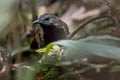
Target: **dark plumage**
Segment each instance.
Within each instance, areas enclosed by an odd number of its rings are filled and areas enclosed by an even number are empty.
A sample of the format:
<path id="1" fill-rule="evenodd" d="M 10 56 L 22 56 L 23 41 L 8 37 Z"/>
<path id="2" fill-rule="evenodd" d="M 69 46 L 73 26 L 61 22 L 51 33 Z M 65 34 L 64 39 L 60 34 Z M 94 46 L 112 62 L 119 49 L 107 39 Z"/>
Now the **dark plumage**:
<path id="1" fill-rule="evenodd" d="M 66 39 L 69 33 L 69 30 L 67 25 L 61 20 L 56 16 L 52 14 L 45 14 L 41 15 L 38 19 L 33 22 L 33 27 L 34 29 L 34 25 L 38 24 L 42 27 L 43 31 L 43 35 L 44 43 L 45 46 L 50 43 L 58 40 Z"/>

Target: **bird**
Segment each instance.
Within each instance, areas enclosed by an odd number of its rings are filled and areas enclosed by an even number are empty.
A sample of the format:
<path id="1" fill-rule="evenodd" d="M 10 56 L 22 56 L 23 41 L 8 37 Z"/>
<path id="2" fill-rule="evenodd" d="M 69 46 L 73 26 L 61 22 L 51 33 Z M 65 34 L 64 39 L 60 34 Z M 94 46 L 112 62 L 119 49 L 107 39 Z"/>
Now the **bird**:
<path id="1" fill-rule="evenodd" d="M 47 47 L 45 46 L 52 42 L 60 40 L 67 39 L 67 37 L 69 34 L 69 30 L 67 24 L 66 24 L 58 17 L 53 14 L 45 13 L 47 14 L 44 14 L 38 17 L 39 18 L 34 21 L 33 21 L 32 25 L 33 24 L 32 30 L 29 31 L 23 34 L 25 35 L 22 36 L 22 40 L 27 39 L 30 43 L 30 48 L 27 49 L 20 52 L 21 53 L 20 57 L 21 57 L 20 61 L 29 61 L 31 57 L 31 56 L 35 56 L 36 57 L 37 55 L 37 58 L 34 59 L 38 59 L 41 58 L 43 54 L 35 54 L 37 53 L 36 51 L 37 49 Z M 16 63 L 16 60 L 17 56 L 16 54 L 13 58 L 12 62 L 15 63 Z"/>
<path id="2" fill-rule="evenodd" d="M 67 39 L 67 38 L 69 34 L 69 29 L 66 23 L 64 22 L 58 17 L 53 14 L 47 13 L 40 15 L 37 20 L 33 21 L 33 29 L 37 31 L 39 31 L 34 28 L 36 28 L 36 24 L 37 25 L 37 29 L 40 29 L 38 27 L 41 27 L 43 32 L 43 34 L 44 46 L 48 45 L 50 43 L 55 41 Z"/>

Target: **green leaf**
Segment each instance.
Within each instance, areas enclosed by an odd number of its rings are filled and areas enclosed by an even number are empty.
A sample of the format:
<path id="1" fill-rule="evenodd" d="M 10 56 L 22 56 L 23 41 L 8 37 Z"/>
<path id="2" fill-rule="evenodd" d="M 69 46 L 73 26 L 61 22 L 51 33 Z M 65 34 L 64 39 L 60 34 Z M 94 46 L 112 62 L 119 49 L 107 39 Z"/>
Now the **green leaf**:
<path id="1" fill-rule="evenodd" d="M 39 53 L 46 52 L 46 48 L 42 49 L 39 49 L 35 51 Z"/>
<path id="2" fill-rule="evenodd" d="M 79 40 L 65 40 L 54 42 L 54 44 L 58 44 L 64 46 L 65 50 L 63 54 L 63 60 L 76 60 L 74 59 L 80 60 L 84 58 L 90 58 L 95 60 L 99 59 L 96 57 L 103 57 L 113 59 L 120 60 L 120 38 L 113 37 L 111 36 L 106 35 L 104 36 L 92 36 Z"/>
<path id="3" fill-rule="evenodd" d="M 29 46 L 25 46 L 27 47 L 24 47 L 17 49 L 11 53 L 11 57 L 12 56 L 18 55 L 17 54 L 27 50 L 29 50 Z"/>
<path id="4" fill-rule="evenodd" d="M 33 80 L 35 76 L 36 72 L 34 68 L 31 66 L 22 66 L 18 68 L 17 71 L 17 77 L 16 75 L 17 80 Z"/>
<path id="5" fill-rule="evenodd" d="M 46 53 L 50 53 L 49 52 L 52 48 L 54 45 L 55 44 L 50 44 L 48 45 L 47 45 L 46 49 Z"/>

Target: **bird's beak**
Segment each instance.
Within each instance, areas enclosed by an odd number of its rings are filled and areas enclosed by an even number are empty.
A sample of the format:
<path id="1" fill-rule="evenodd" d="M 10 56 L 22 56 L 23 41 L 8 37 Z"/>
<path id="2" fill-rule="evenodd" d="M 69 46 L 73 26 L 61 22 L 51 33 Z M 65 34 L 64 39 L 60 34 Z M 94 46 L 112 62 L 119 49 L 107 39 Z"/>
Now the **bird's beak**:
<path id="1" fill-rule="evenodd" d="M 42 24 L 43 22 L 38 19 L 32 22 L 34 23 L 31 24 Z"/>

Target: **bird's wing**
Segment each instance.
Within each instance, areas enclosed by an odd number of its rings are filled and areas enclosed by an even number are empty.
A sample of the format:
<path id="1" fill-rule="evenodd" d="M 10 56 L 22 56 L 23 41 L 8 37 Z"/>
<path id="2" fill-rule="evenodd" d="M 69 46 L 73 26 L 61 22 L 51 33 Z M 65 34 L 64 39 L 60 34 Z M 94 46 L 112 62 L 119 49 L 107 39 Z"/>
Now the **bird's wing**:
<path id="1" fill-rule="evenodd" d="M 68 25 L 64 22 L 62 20 L 58 20 L 60 21 L 60 25 L 64 30 L 67 35 L 70 33 L 69 30 Z"/>

